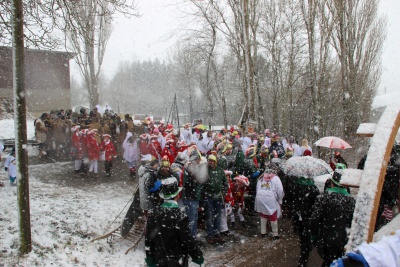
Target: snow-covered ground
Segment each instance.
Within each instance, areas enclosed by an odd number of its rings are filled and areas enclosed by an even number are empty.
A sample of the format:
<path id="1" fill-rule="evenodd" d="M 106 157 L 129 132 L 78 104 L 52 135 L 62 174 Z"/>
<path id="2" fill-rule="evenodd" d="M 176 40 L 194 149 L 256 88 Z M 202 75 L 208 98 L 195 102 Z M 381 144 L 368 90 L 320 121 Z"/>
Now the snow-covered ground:
<path id="1" fill-rule="evenodd" d="M 8 119 L 4 120 L 0 120 L 0 140 L 7 139 L 13 139 L 15 138 L 14 129 L 14 120 Z M 27 120 L 27 139 L 29 140 L 33 140 L 35 139 L 34 120 Z"/>
<path id="2" fill-rule="evenodd" d="M 30 175 L 30 204 L 32 235 L 32 252 L 23 257 L 18 257 L 19 240 L 17 196 L 17 187 L 10 186 L 3 167 L 0 172 L 0 181 L 5 182 L 5 187 L 0 187 L 1 194 L 0 209 L 0 266 L 131 266 L 144 266 L 144 253 L 142 244 L 136 251 L 130 251 L 127 255 L 123 254 L 131 244 L 127 241 L 115 242 L 110 246 L 105 239 L 90 243 L 91 239 L 117 227 L 121 222 L 127 210 L 123 211 L 117 220 L 113 221 L 130 200 L 133 189 L 121 181 L 110 185 L 102 184 L 92 187 L 74 188 L 56 184 L 41 183 L 38 178 L 45 172 L 54 172 L 55 181 L 60 168 L 72 168 L 72 163 L 66 162 L 31 166 L 29 171 Z"/>

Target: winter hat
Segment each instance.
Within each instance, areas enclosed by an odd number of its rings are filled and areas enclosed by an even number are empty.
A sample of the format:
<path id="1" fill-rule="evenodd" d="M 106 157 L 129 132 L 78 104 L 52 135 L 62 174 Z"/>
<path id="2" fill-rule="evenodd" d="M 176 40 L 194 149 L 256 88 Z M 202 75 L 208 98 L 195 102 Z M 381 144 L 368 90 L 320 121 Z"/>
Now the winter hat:
<path id="1" fill-rule="evenodd" d="M 184 124 L 183 128 L 184 126 L 184 129 L 188 129 L 190 127 L 190 123 L 185 123 L 187 124 Z"/>
<path id="2" fill-rule="evenodd" d="M 181 191 L 183 187 L 180 187 L 179 188 L 177 179 L 175 177 L 171 177 L 164 179 L 162 182 L 162 188 L 159 194 L 159 196 L 163 199 L 172 199 L 176 197 Z"/>
<path id="3" fill-rule="evenodd" d="M 334 169 L 338 170 L 342 170 L 346 169 L 346 165 L 342 163 L 336 163 L 336 168 Z"/>
<path id="4" fill-rule="evenodd" d="M 291 148 L 290 146 L 286 148 L 286 153 L 285 153 L 287 157 L 292 157 L 294 152 L 292 146 Z"/>
<path id="5" fill-rule="evenodd" d="M 245 154 L 246 158 L 253 158 L 256 154 L 256 148 L 254 147 L 250 147 L 246 150 Z"/>
<path id="6" fill-rule="evenodd" d="M 272 169 L 276 174 L 280 169 L 282 164 L 282 160 L 278 158 L 272 158 L 269 163 L 266 169 Z"/>
<path id="7" fill-rule="evenodd" d="M 167 140 L 166 138 L 166 144 L 171 144 L 175 142 L 172 138 L 168 138 Z"/>
<path id="8" fill-rule="evenodd" d="M 271 137 L 271 142 L 277 142 L 281 139 L 280 138 L 279 134 L 274 134 L 272 138 Z"/>
<path id="9" fill-rule="evenodd" d="M 139 136 L 141 140 L 145 140 L 148 139 L 148 134 L 144 133 L 146 134 L 142 134 Z"/>
<path id="10" fill-rule="evenodd" d="M 224 170 L 225 174 L 225 176 L 229 176 L 227 175 L 231 176 L 233 173 L 233 172 L 228 170 Z"/>
<path id="11" fill-rule="evenodd" d="M 198 153 L 197 149 L 193 149 L 190 153 L 189 157 L 189 161 L 192 161 L 190 162 L 197 160 L 201 158 L 201 156 L 199 152 Z"/>
<path id="12" fill-rule="evenodd" d="M 234 136 L 238 135 L 238 132 L 237 131 L 233 131 L 232 135 Z"/>
<path id="13" fill-rule="evenodd" d="M 76 132 L 79 128 L 80 130 L 80 125 L 75 125 L 77 126 L 73 126 L 71 129 L 72 132 Z"/>
<path id="14" fill-rule="evenodd" d="M 151 122 L 152 121 L 148 119 L 148 118 L 145 119 L 140 122 L 145 125 L 149 125 Z"/>
<path id="15" fill-rule="evenodd" d="M 182 171 L 181 166 L 177 163 L 172 163 L 170 168 L 172 172 L 180 172 Z"/>
<path id="16" fill-rule="evenodd" d="M 242 145 L 242 141 L 243 140 L 236 138 L 232 141 L 232 145 L 235 147 Z"/>
<path id="17" fill-rule="evenodd" d="M 236 177 L 235 176 L 234 180 L 239 182 L 245 185 L 245 186 L 249 186 L 250 183 L 248 178 L 242 175 L 240 175 Z"/>
<path id="18" fill-rule="evenodd" d="M 86 133 L 89 135 L 93 135 L 97 133 L 97 129 L 93 129 L 91 130 L 90 130 Z"/>
<path id="19" fill-rule="evenodd" d="M 158 128 L 154 128 L 153 133 L 158 135 L 159 133 L 159 129 Z"/>
<path id="20" fill-rule="evenodd" d="M 109 138 L 110 139 L 112 137 L 108 134 L 103 134 L 103 138 Z"/>
<path id="21" fill-rule="evenodd" d="M 260 153 L 264 154 L 268 154 L 269 153 L 269 149 L 266 147 L 268 146 L 262 145 L 260 149 Z"/>
<path id="22" fill-rule="evenodd" d="M 166 156 L 165 155 L 162 159 L 161 163 L 161 167 L 170 167 L 170 163 L 168 157 Z"/>
<path id="23" fill-rule="evenodd" d="M 151 155 L 150 166 L 154 166 L 154 165 L 159 163 L 158 159 L 156 157 L 152 156 Z"/>
<path id="24" fill-rule="evenodd" d="M 187 154 L 185 153 L 179 152 L 174 162 L 180 164 L 185 165 L 187 161 Z"/>
<path id="25" fill-rule="evenodd" d="M 308 149 L 306 149 L 303 154 L 303 156 L 312 156 L 312 152 Z"/>
<path id="26" fill-rule="evenodd" d="M 215 161 L 217 164 L 217 159 L 215 155 L 211 155 L 208 157 L 208 161 Z"/>
<path id="27" fill-rule="evenodd" d="M 341 186 L 340 182 L 341 178 L 342 175 L 339 172 L 335 171 L 332 175 L 331 179 L 330 179 L 335 185 L 340 186 Z"/>
<path id="28" fill-rule="evenodd" d="M 218 153 L 220 154 L 224 153 L 227 149 L 227 146 L 226 146 L 222 143 L 218 145 L 217 148 Z"/>

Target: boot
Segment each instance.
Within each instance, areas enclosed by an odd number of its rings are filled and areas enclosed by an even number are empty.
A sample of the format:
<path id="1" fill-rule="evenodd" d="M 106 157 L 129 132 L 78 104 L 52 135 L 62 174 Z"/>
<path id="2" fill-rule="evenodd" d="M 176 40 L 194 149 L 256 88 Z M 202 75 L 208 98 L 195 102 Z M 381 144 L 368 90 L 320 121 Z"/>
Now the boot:
<path id="1" fill-rule="evenodd" d="M 271 226 L 273 238 L 274 240 L 279 239 L 278 228 L 278 222 L 276 221 L 271 221 L 270 224 L 271 222 Z"/>
<path id="2" fill-rule="evenodd" d="M 133 178 L 135 177 L 136 173 L 136 169 L 137 168 L 133 167 L 129 169 L 130 173 L 130 177 Z"/>
<path id="3" fill-rule="evenodd" d="M 262 217 L 261 218 L 261 224 L 260 222 L 261 230 L 261 236 L 266 236 L 267 234 L 267 229 L 266 231 L 267 225 L 267 219 Z"/>

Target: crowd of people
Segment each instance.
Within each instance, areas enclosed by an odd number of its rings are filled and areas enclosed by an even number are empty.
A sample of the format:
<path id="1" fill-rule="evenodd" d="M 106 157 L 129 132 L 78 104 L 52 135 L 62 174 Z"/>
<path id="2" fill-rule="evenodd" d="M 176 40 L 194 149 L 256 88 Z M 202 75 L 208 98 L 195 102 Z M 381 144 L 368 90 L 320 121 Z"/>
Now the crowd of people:
<path id="1" fill-rule="evenodd" d="M 99 172 L 98 161 L 103 161 L 106 177 L 111 176 L 114 158 L 122 157 L 127 164 L 130 177 L 139 177 L 140 205 L 147 219 L 146 231 L 146 261 L 149 266 L 187 266 L 189 254 L 193 261 L 201 265 L 204 261 L 198 240 L 197 229 L 203 220 L 205 224 L 206 240 L 209 244 L 222 244 L 237 226 L 236 222 L 246 224 L 246 216 L 259 216 L 260 223 L 259 236 L 276 240 L 280 238 L 278 222 L 283 212 L 292 219 L 293 233 L 299 234 L 300 256 L 298 266 L 307 266 L 310 251 L 316 246 L 325 266 L 329 266 L 334 260 L 343 256 L 344 247 L 347 242 L 347 230 L 351 225 L 355 202 L 348 189 L 340 184 L 341 170 L 348 165 L 338 151 L 330 164 L 334 171 L 321 195 L 312 178 L 287 176 L 282 169 L 283 162 L 293 157 L 313 157 L 313 152 L 306 138 L 298 144 L 293 136 L 286 137 L 266 129 L 261 133 L 244 133 L 241 129 L 232 127 L 218 131 L 209 131 L 199 120 L 193 125 L 185 124 L 182 130 L 162 121 L 156 123 L 149 118 L 142 120 L 140 126 L 136 128 L 130 115 L 126 114 L 123 120 L 111 111 L 100 114 L 96 108 L 88 114 L 84 108 L 78 113 L 61 110 L 43 114 L 35 121 L 36 139 L 39 146 L 39 157 L 71 157 L 74 161 L 74 169 L 76 173 L 97 177 Z M 397 187 L 399 179 L 397 170 Z"/>

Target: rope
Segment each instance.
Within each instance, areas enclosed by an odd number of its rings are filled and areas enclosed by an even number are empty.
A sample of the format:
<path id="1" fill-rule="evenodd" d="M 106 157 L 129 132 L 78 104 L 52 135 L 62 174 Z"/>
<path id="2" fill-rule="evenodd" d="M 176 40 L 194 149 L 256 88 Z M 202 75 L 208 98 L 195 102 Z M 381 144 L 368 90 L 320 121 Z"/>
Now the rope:
<path id="1" fill-rule="evenodd" d="M 123 211 L 130 202 L 133 201 L 134 196 L 138 186 L 137 186 L 134 191 L 134 194 L 132 196 L 120 212 L 116 217 L 109 225 L 105 230 L 103 234 L 105 234 L 107 231 L 111 226 L 118 218 Z"/>

